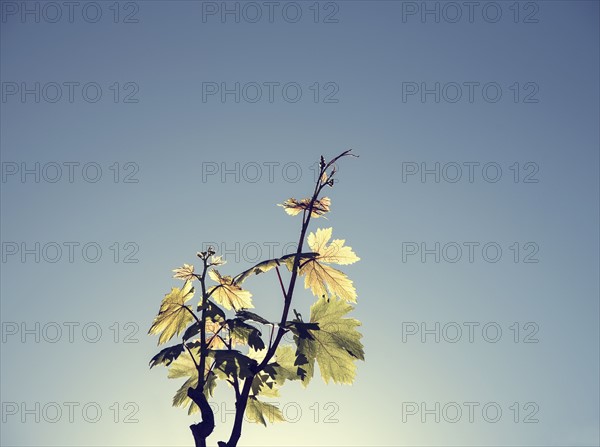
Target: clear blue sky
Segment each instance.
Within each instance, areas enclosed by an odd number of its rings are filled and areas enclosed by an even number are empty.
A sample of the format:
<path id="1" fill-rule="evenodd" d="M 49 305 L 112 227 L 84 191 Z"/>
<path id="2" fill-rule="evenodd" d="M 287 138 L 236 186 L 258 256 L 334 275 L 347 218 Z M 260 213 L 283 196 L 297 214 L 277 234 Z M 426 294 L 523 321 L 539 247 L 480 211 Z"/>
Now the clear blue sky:
<path id="1" fill-rule="evenodd" d="M 197 420 L 169 404 L 180 383 L 166 379 L 166 369 L 147 370 L 158 340 L 145 335 L 164 294 L 177 284 L 170 270 L 194 259 L 204 243 L 214 242 L 230 251 L 222 273 L 235 274 L 250 266 L 258 247 L 264 256 L 297 239 L 299 222 L 274 205 L 288 198 L 309 195 L 317 158 L 353 148 L 360 158 L 341 162 L 329 220 L 317 220 L 313 229 L 330 226 L 362 259 L 344 270 L 355 282 L 366 354 L 353 387 L 326 385 L 317 378 L 307 390 L 291 385 L 280 399 L 293 423 L 244 427 L 243 445 L 599 445 L 599 87 L 599 4 L 595 1 L 480 2 L 471 9 L 462 2 L 343 1 L 320 2 L 237 3 L 188 1 L 84 2 L 72 7 L 57 3 L 2 1 L 1 40 L 1 285 L 1 399 L 4 405 L 0 442 L 4 445 L 192 445 L 188 425 Z M 275 278 L 266 275 L 249 282 L 256 306 L 274 317 L 280 309 Z M 218 426 L 213 442 L 224 438 L 233 421 L 231 391 L 222 385 L 215 398 Z M 306 316 L 313 296 L 303 290 L 294 306 Z M 69 401 L 78 403 L 69 422 Z M 137 423 L 122 422 L 132 412 Z"/>

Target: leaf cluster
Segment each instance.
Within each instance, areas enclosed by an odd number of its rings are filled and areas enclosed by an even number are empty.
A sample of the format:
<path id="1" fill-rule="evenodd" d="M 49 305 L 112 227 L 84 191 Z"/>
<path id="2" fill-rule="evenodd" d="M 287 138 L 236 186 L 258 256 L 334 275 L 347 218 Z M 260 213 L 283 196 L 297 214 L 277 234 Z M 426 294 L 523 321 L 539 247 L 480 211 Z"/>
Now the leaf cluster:
<path id="1" fill-rule="evenodd" d="M 297 381 L 307 386 L 315 374 L 316 366 L 324 382 L 351 384 L 356 376 L 356 360 L 364 360 L 364 350 L 359 330 L 360 322 L 348 316 L 357 300 L 356 289 L 348 276 L 333 265 L 350 265 L 360 259 L 343 239 L 332 239 L 333 228 L 320 228 L 305 237 L 310 251 L 301 251 L 310 218 L 324 217 L 331 210 L 331 198 L 319 196 L 324 186 L 334 186 L 335 164 L 336 158 L 328 163 L 321 157 L 321 172 L 315 192 L 311 198 L 285 200 L 281 205 L 290 216 L 302 215 L 303 230 L 297 252 L 280 258 L 265 260 L 234 276 L 223 275 L 216 268 L 226 263 L 211 249 L 197 254 L 203 264 L 199 272 L 190 263 L 174 270 L 174 278 L 184 281 L 182 287 L 174 287 L 164 296 L 157 314 L 149 330 L 149 334 L 158 335 L 158 346 L 177 338 L 180 342 L 161 349 L 150 361 L 150 368 L 161 364 L 168 368 L 168 378 L 186 378 L 173 397 L 173 406 L 187 407 L 190 414 L 199 411 L 199 407 L 190 397 L 190 390 L 200 389 L 208 400 L 219 382 L 233 388 L 237 400 L 248 390 L 245 411 L 248 420 L 265 425 L 269 422 L 284 421 L 279 408 L 263 399 L 278 397 L 282 386 L 288 381 Z M 250 310 L 254 308 L 253 295 L 243 287 L 248 278 L 276 270 L 285 305 L 282 321 L 271 321 Z M 301 314 L 294 310 L 295 318 L 288 318 L 296 276 L 304 278 L 304 286 L 317 298 L 312 304 L 308 321 L 304 321 Z M 291 280 L 286 290 L 279 268 L 288 270 Z M 284 333 L 292 334 L 293 344 L 280 344 Z"/>

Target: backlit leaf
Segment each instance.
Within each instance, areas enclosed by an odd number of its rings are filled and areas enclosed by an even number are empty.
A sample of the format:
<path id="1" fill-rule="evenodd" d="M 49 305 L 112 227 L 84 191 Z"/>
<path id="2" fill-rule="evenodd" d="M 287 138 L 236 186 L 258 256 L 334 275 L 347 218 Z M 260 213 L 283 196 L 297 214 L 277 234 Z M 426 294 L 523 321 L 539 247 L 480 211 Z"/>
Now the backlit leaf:
<path id="1" fill-rule="evenodd" d="M 226 319 L 226 315 L 224 311 L 217 304 L 210 300 L 207 300 L 206 307 L 206 318 L 214 322 L 221 322 Z M 199 311 L 203 310 L 199 303 L 197 310 Z"/>
<path id="2" fill-rule="evenodd" d="M 279 386 L 283 385 L 286 380 L 298 380 L 299 378 L 297 370 L 298 368 L 295 364 L 296 359 L 293 347 L 288 345 L 279 345 L 276 351 L 275 358 L 275 362 L 273 365 L 275 372 L 275 381 Z"/>
<path id="3" fill-rule="evenodd" d="M 189 388 L 197 388 L 199 379 L 197 368 L 188 352 L 186 354 L 179 356 L 177 360 L 172 363 L 169 369 L 168 378 L 176 378 L 187 377 L 187 379 L 177 391 L 173 399 L 173 406 L 187 407 L 189 404 L 188 415 L 199 411 L 198 406 L 188 397 L 187 393 Z M 209 372 L 207 365 L 206 370 L 207 375 L 203 392 L 207 398 L 212 397 L 216 384 L 216 376 L 213 372 Z"/>
<path id="4" fill-rule="evenodd" d="M 241 380 L 251 376 L 253 372 L 253 368 L 257 365 L 257 361 L 235 350 L 209 350 L 209 355 L 215 359 L 215 368 L 218 369 L 230 377 L 239 377 Z"/>
<path id="5" fill-rule="evenodd" d="M 248 344 L 253 349 L 257 351 L 265 349 L 265 344 L 261 337 L 261 332 L 253 326 L 244 322 L 241 318 L 227 320 L 230 333 L 230 339 L 235 344 Z"/>
<path id="6" fill-rule="evenodd" d="M 150 364 L 150 368 L 160 364 L 164 364 L 166 366 L 170 365 L 172 361 L 176 360 L 183 351 L 184 349 L 183 343 L 175 345 L 163 349 L 151 359 Z"/>
<path id="7" fill-rule="evenodd" d="M 305 288 L 310 288 L 314 295 L 320 297 L 329 293 L 339 297 L 349 302 L 356 302 L 356 291 L 351 280 L 342 272 L 326 264 L 328 263 L 351 264 L 359 260 L 351 248 L 344 246 L 344 240 L 334 240 L 331 244 L 327 245 L 332 233 L 332 228 L 326 229 L 318 229 L 316 233 L 311 233 L 308 237 L 308 243 L 312 251 L 319 253 L 318 256 L 303 263 L 300 269 L 299 273 L 305 276 Z"/>
<path id="8" fill-rule="evenodd" d="M 171 339 L 174 335 L 178 335 L 185 330 L 188 324 L 193 320 L 192 310 L 184 304 L 194 296 L 194 290 L 191 281 L 186 281 L 182 289 L 176 288 L 172 288 L 171 292 L 165 296 L 161 304 L 159 312 L 149 330 L 149 334 L 160 334 L 158 344 L 162 344 Z"/>
<path id="9" fill-rule="evenodd" d="M 311 306 L 311 323 L 318 323 L 319 331 L 311 331 L 314 340 L 295 336 L 297 347 L 297 357 L 301 355 L 306 359 L 308 363 L 300 366 L 306 373 L 306 379 L 302 381 L 305 386 L 312 376 L 314 371 L 314 361 L 318 363 L 322 378 L 327 382 L 331 380 L 336 383 L 343 383 L 348 384 L 353 382 L 355 375 L 356 367 L 355 363 L 357 359 L 364 360 L 364 353 L 363 346 L 360 340 L 362 336 L 355 328 L 362 324 L 356 319 L 343 317 L 354 308 L 342 300 L 334 298 L 330 299 L 322 297 Z"/>
<path id="10" fill-rule="evenodd" d="M 240 318 L 243 320 L 251 320 L 267 325 L 273 324 L 272 323 L 260 316 L 256 314 L 249 311 L 239 311 L 236 313 L 236 317 Z"/>
<path id="11" fill-rule="evenodd" d="M 308 244 L 313 251 L 319 253 L 316 259 L 322 263 L 333 263 L 341 265 L 353 264 L 361 259 L 353 252 L 351 247 L 344 245 L 346 240 L 340 239 L 334 239 L 329 245 L 327 244 L 331 238 L 332 234 L 332 228 L 327 228 L 325 229 L 317 229 L 315 233 L 310 233 L 307 240 Z"/>
<path id="12" fill-rule="evenodd" d="M 310 207 L 311 199 L 307 198 L 299 200 L 292 198 L 286 200 L 283 204 L 279 204 L 288 214 L 293 216 L 298 214 L 303 211 L 308 210 Z M 322 199 L 318 199 L 314 202 L 311 214 L 311 217 L 317 218 L 330 211 L 331 200 L 327 197 L 323 197 Z"/>
<path id="13" fill-rule="evenodd" d="M 281 411 L 276 406 L 266 402 L 259 401 L 256 397 L 250 396 L 247 403 L 246 410 L 246 415 L 249 421 L 262 424 L 266 426 L 268 421 L 269 423 L 280 422 L 284 422 L 285 420 Z"/>
<path id="14" fill-rule="evenodd" d="M 290 329 L 293 333 L 301 338 L 306 338 L 313 339 L 310 330 L 319 330 L 319 326 L 315 323 L 307 323 L 300 321 L 288 321 L 286 324 L 286 328 Z"/>
<path id="15" fill-rule="evenodd" d="M 173 270 L 174 274 L 173 277 L 179 279 L 181 279 L 185 281 L 191 281 L 195 279 L 196 279 L 196 277 L 194 273 L 194 266 L 192 265 L 185 264 L 181 267 Z"/>
<path id="16" fill-rule="evenodd" d="M 300 271 L 300 275 L 305 275 L 305 288 L 310 288 L 312 293 L 316 296 L 322 296 L 328 293 L 338 296 L 349 302 L 356 302 L 356 291 L 351 280 L 342 272 L 332 267 L 314 262 L 309 262 L 302 267 Z"/>
<path id="17" fill-rule="evenodd" d="M 197 322 L 195 322 L 187 328 L 182 337 L 183 340 L 188 340 L 197 335 L 200 333 L 201 325 Z"/>
<path id="18" fill-rule="evenodd" d="M 294 259 L 296 255 L 295 253 L 284 256 L 280 258 L 272 259 L 264 261 L 241 273 L 234 278 L 234 283 L 239 285 L 240 284 L 253 274 L 257 275 L 268 271 L 276 267 L 283 265 L 287 266 L 287 268 L 291 270 L 293 266 Z M 305 260 L 314 259 L 319 253 L 300 253 L 300 264 Z"/>
<path id="19" fill-rule="evenodd" d="M 212 255 L 209 261 L 209 265 L 214 266 L 218 266 L 226 264 L 227 261 L 222 259 L 222 257 L 220 256 Z"/>
<path id="20" fill-rule="evenodd" d="M 233 278 L 230 276 L 221 276 L 217 270 L 214 269 L 209 271 L 209 277 L 220 285 L 211 287 L 208 291 L 217 303 L 221 304 L 227 309 L 233 309 L 238 310 L 244 308 L 254 308 L 251 299 L 252 294 L 248 291 L 243 289 L 233 282 Z"/>
<path id="21" fill-rule="evenodd" d="M 268 374 L 257 374 L 253 380 L 251 389 L 252 395 L 257 396 L 261 396 L 273 398 L 275 397 L 279 397 L 279 390 L 275 383 Z"/>

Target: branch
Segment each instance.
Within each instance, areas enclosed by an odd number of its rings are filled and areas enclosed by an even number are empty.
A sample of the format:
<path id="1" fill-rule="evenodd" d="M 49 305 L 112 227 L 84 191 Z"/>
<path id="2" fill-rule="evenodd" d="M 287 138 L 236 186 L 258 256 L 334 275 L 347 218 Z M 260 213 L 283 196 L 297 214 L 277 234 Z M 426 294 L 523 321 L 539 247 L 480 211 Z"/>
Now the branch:
<path id="1" fill-rule="evenodd" d="M 207 375 L 214 370 L 214 368 L 216 364 L 216 360 L 214 360 L 209 368 L 209 369 L 207 373 Z"/>
<path id="2" fill-rule="evenodd" d="M 199 369 L 199 366 L 196 360 L 191 351 L 187 346 L 185 342 L 183 344 L 187 351 L 190 355 L 197 370 Z"/>
<path id="3" fill-rule="evenodd" d="M 213 334 L 207 343 L 207 346 L 210 347 L 210 344 L 211 346 L 213 340 L 214 340 L 218 335 L 220 339 L 223 340 L 222 337 L 219 336 L 219 334 L 224 327 L 224 325 L 221 325 L 217 331 L 217 332 Z"/>
<path id="4" fill-rule="evenodd" d="M 201 282 L 202 298 L 202 322 L 200 323 L 201 351 L 200 363 L 198 373 L 199 371 L 199 385 L 200 389 L 204 390 L 205 380 L 205 370 L 207 349 L 206 336 L 206 303 L 208 298 L 206 292 L 205 279 L 208 266 L 206 257 L 203 260 L 203 270 Z"/>
<path id="5" fill-rule="evenodd" d="M 272 344 L 273 337 L 275 325 L 272 325 L 270 330 L 269 345 L 269 349 L 271 348 Z"/>
<path id="6" fill-rule="evenodd" d="M 301 232 L 293 265 L 290 281 L 287 292 L 285 295 L 285 303 L 277 335 L 273 343 L 262 361 L 255 370 L 259 372 L 266 366 L 273 356 L 285 332 L 285 325 L 288 317 L 295 285 L 299 270 L 299 266 L 304 242 L 311 218 L 313 207 L 324 184 L 322 182 L 322 175 L 326 167 L 322 167 L 309 206 L 305 213 L 302 225 Z"/>
<path id="7" fill-rule="evenodd" d="M 288 288 L 286 293 L 280 278 L 285 301 L 280 323 L 276 337 L 273 343 L 269 347 L 265 356 L 261 363 L 254 368 L 251 376 L 245 379 L 243 387 L 239 396 L 236 402 L 236 415 L 233 429 L 228 443 L 219 443 L 231 447 L 236 445 L 240 437 L 245 409 L 251 388 L 252 382 L 255 376 L 264 369 L 273 356 L 283 336 L 287 330 L 285 327 L 291 305 L 294 290 L 299 271 L 302 249 L 311 217 L 314 205 L 321 191 L 328 182 L 322 183 L 323 174 L 334 162 L 343 157 L 349 155 L 355 156 L 347 150 L 330 161 L 326 165 L 321 156 L 321 168 L 308 209 L 304 210 L 301 231 L 295 256 Z M 332 172 L 329 181 L 335 173 L 335 166 Z"/>
<path id="8" fill-rule="evenodd" d="M 228 342 L 226 342 L 219 334 L 219 338 L 223 343 L 224 345 L 228 347 L 228 350 L 231 350 L 232 348 L 231 337 L 228 338 Z"/>
<path id="9" fill-rule="evenodd" d="M 196 314 L 186 305 L 182 306 L 192 315 L 195 320 L 199 325 L 201 327 L 202 327 L 202 323 L 198 318 Z"/>
<path id="10" fill-rule="evenodd" d="M 236 374 L 235 379 L 235 381 L 231 381 L 232 384 L 234 388 L 236 396 L 236 401 L 238 400 L 240 396 L 239 381 L 239 380 Z"/>
<path id="11" fill-rule="evenodd" d="M 345 151 L 339 155 L 328 162 L 321 171 L 321 175 L 324 172 L 339 159 L 345 156 L 350 156 L 358 158 L 359 156 L 351 153 L 352 149 L 350 149 Z"/>
<path id="12" fill-rule="evenodd" d="M 285 300 L 286 294 L 287 296 L 283 283 L 280 272 L 278 268 L 278 266 L 276 266 L 275 269 L 276 270 L 279 281 L 282 291 Z"/>

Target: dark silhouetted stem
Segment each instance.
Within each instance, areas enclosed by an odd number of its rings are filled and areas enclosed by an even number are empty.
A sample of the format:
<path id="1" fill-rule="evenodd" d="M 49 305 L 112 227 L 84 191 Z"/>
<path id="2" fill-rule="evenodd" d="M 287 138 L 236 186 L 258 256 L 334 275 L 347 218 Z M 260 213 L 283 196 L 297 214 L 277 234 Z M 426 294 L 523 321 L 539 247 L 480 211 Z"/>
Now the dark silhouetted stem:
<path id="1" fill-rule="evenodd" d="M 202 277 L 200 278 L 202 294 L 200 330 L 201 343 L 200 354 L 200 362 L 197 366 L 199 380 L 198 385 L 194 388 L 189 388 L 187 393 L 190 398 L 199 407 L 201 415 L 202 421 L 196 424 L 190 426 L 194 439 L 196 447 L 206 447 L 206 439 L 213 431 L 215 427 L 213 411 L 208 402 L 204 393 L 205 380 L 206 360 L 208 349 L 206 341 L 206 310 L 207 298 L 205 282 L 206 274 L 208 266 L 207 259 L 204 259 L 204 265 Z"/>
<path id="2" fill-rule="evenodd" d="M 277 273 L 284 297 L 284 306 L 277 334 L 274 341 L 270 345 L 264 358 L 256 368 L 251 376 L 245 379 L 244 385 L 236 402 L 236 411 L 234 425 L 228 442 L 219 442 L 219 447 L 236 447 L 242 432 L 243 419 L 253 380 L 256 374 L 260 373 L 268 363 L 274 355 L 280 342 L 286 331 L 286 324 L 291 306 L 293 294 L 299 271 L 300 260 L 304 242 L 309 225 L 314 205 L 317 200 L 320 193 L 327 182 L 322 182 L 324 172 L 340 158 L 347 155 L 351 155 L 350 151 L 346 151 L 325 164 L 321 169 L 308 209 L 304 212 L 301 231 L 295 256 L 288 288 L 286 292 L 277 268 Z M 335 172 L 335 168 L 328 180 L 332 178 Z"/>

